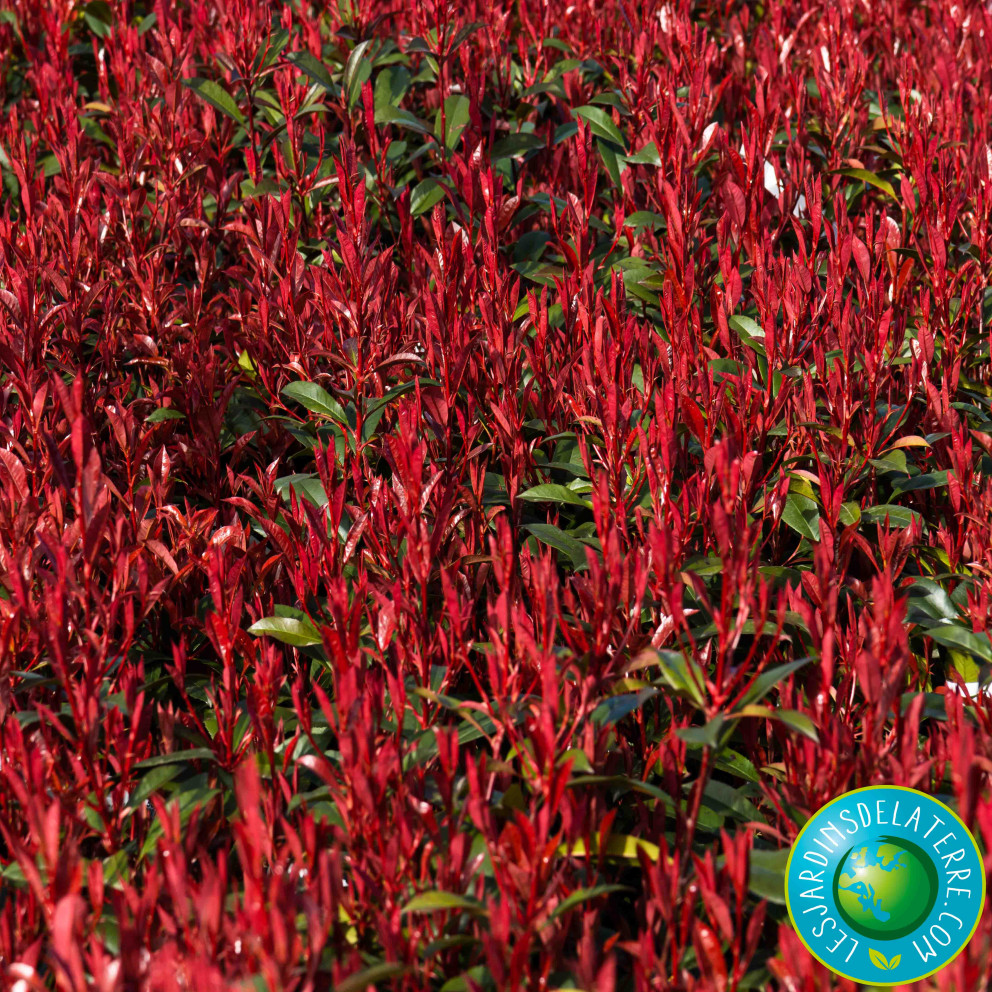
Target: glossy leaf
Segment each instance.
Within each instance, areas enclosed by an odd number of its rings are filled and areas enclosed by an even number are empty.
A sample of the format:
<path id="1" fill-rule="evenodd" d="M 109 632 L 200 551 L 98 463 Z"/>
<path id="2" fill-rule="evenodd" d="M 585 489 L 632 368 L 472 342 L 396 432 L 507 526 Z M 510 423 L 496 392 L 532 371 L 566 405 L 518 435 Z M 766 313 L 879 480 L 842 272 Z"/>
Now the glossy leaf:
<path id="1" fill-rule="evenodd" d="M 546 502 L 580 506 L 590 508 L 592 502 L 565 486 L 557 484 L 539 484 L 519 494 L 519 499 L 535 502 Z"/>
<path id="2" fill-rule="evenodd" d="M 413 188 L 410 200 L 410 208 L 412 216 L 418 216 L 430 210 L 438 203 L 443 200 L 446 192 L 445 187 L 438 181 L 434 179 L 426 179 Z"/>
<path id="3" fill-rule="evenodd" d="M 883 191 L 895 200 L 897 200 L 898 196 L 893 186 L 888 181 L 865 169 L 860 169 L 852 168 L 848 169 L 838 170 L 838 174 L 860 180 L 874 187 Z"/>
<path id="4" fill-rule="evenodd" d="M 785 905 L 785 874 L 789 853 L 788 848 L 775 850 L 752 848 L 749 860 L 749 890 L 759 898 L 781 905 Z"/>
<path id="5" fill-rule="evenodd" d="M 248 633 L 258 636 L 268 636 L 294 647 L 306 647 L 322 643 L 320 634 L 316 627 L 309 621 L 284 617 L 273 616 L 264 618 L 251 625 L 248 629 Z"/>
<path id="6" fill-rule="evenodd" d="M 538 540 L 560 552 L 567 557 L 573 570 L 578 571 L 588 567 L 586 546 L 571 535 L 552 525 L 548 524 L 535 523 L 526 525 L 523 529 L 534 535 Z"/>
<path id="7" fill-rule="evenodd" d="M 741 698 L 741 704 L 745 705 L 758 702 L 778 683 L 811 662 L 812 658 L 806 657 L 766 670 L 757 677 L 747 691 Z"/>
<path id="8" fill-rule="evenodd" d="M 573 109 L 573 114 L 585 122 L 597 137 L 623 148 L 626 146 L 623 136 L 617 127 L 608 111 L 593 105 L 585 105 Z"/>
<path id="9" fill-rule="evenodd" d="M 283 387 L 282 394 L 300 403 L 309 411 L 347 425 L 347 418 L 341 405 L 321 387 L 313 382 L 294 382 Z"/>
<path id="10" fill-rule="evenodd" d="M 463 910 L 476 915 L 485 915 L 485 909 L 474 900 L 448 892 L 436 890 L 419 894 L 405 904 L 402 913 L 428 913 L 449 910 Z"/>
<path id="11" fill-rule="evenodd" d="M 183 82 L 202 99 L 224 115 L 239 124 L 244 124 L 245 118 L 238 105 L 231 95 L 215 81 L 207 79 L 190 79 Z"/>

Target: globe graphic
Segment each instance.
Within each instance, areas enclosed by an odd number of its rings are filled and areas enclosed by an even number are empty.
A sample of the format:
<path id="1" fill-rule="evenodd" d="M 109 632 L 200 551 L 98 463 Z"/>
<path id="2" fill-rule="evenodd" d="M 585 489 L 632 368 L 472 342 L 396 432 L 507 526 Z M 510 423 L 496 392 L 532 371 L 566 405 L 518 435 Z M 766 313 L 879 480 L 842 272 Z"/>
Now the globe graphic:
<path id="1" fill-rule="evenodd" d="M 869 939 L 891 940 L 906 936 L 918 927 L 930 914 L 938 895 L 938 881 L 936 868 L 930 857 L 915 844 L 902 838 L 883 836 L 864 843 L 859 843 L 846 852 L 834 874 L 834 894 L 841 916 L 856 932 Z"/>

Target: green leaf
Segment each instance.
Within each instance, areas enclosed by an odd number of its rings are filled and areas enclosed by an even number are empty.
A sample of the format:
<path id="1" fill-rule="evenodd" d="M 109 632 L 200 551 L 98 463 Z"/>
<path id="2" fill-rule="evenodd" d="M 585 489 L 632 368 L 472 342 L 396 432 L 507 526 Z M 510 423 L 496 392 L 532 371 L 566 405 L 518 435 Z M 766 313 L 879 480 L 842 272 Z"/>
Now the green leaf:
<path id="1" fill-rule="evenodd" d="M 982 665 L 969 656 L 955 651 L 949 651 L 952 666 L 964 683 L 981 683 Z M 973 690 L 972 695 L 979 695 Z M 947 682 L 952 681 L 947 678 Z"/>
<path id="2" fill-rule="evenodd" d="M 467 96 L 460 94 L 455 94 L 448 97 L 444 102 L 444 133 L 443 138 L 446 149 L 453 150 L 457 144 L 462 132 L 469 122 L 470 118 L 470 102 Z M 439 107 L 435 121 L 434 133 L 438 140 L 442 139 L 441 131 L 442 115 Z"/>
<path id="3" fill-rule="evenodd" d="M 248 633 L 257 636 L 269 636 L 294 647 L 303 647 L 316 645 L 322 643 L 320 635 L 317 629 L 311 622 L 290 618 L 273 616 L 261 619 L 248 628 Z"/>
<path id="4" fill-rule="evenodd" d="M 608 697 L 601 702 L 591 714 L 591 720 L 598 725 L 611 725 L 616 723 L 641 707 L 646 702 L 658 694 L 658 689 L 654 687 L 648 687 L 637 692 L 623 693 Z"/>
<path id="5" fill-rule="evenodd" d="M 586 546 L 568 533 L 553 525 L 542 523 L 524 525 L 523 529 L 529 532 L 540 541 L 565 555 L 569 558 L 574 571 L 579 571 L 588 567 L 587 552 Z"/>
<path id="6" fill-rule="evenodd" d="M 163 786 L 178 776 L 181 770 L 174 762 L 166 765 L 155 767 L 146 775 L 142 777 L 140 782 L 128 798 L 127 805 L 133 808 L 140 806 L 144 801 Z"/>
<path id="7" fill-rule="evenodd" d="M 375 120 L 376 124 L 393 124 L 397 126 L 412 130 L 425 136 L 432 137 L 431 127 L 411 113 L 393 106 L 388 105 L 376 108 Z"/>
<path id="8" fill-rule="evenodd" d="M 567 487 L 559 484 L 544 483 L 533 487 L 520 494 L 519 498 L 527 501 L 556 503 L 582 506 L 591 509 L 593 503 Z"/>
<path id="9" fill-rule="evenodd" d="M 54 154 L 47 154 L 40 160 L 39 164 L 42 168 L 45 178 L 49 178 L 55 175 L 60 174 L 61 166 Z"/>
<path id="10" fill-rule="evenodd" d="M 928 625 L 933 621 L 956 620 L 959 616 L 958 610 L 945 589 L 937 583 L 925 578 L 917 578 L 908 589 L 908 598 L 907 619 L 911 622 L 922 622 Z"/>
<path id="11" fill-rule="evenodd" d="M 268 44 L 261 47 L 257 53 L 253 64 L 255 72 L 270 67 L 285 49 L 290 39 L 290 35 L 287 29 L 281 29 L 271 35 Z"/>
<path id="12" fill-rule="evenodd" d="M 163 754 L 155 755 L 133 765 L 135 770 L 200 760 L 213 760 L 214 756 L 212 749 L 205 747 L 200 747 Z"/>
<path id="13" fill-rule="evenodd" d="M 638 837 L 622 834 L 610 834 L 602 852 L 609 858 L 638 861 L 638 851 L 643 850 L 651 861 L 657 862 L 661 854 L 660 848 L 656 844 Z M 573 844 L 571 848 L 563 844 L 557 849 L 560 856 L 585 857 L 589 854 L 584 840 L 580 839 Z M 598 835 L 592 837 L 594 855 L 598 851 Z"/>
<path id="14" fill-rule="evenodd" d="M 965 653 L 981 659 L 985 662 L 992 663 L 992 644 L 987 636 L 983 634 L 976 634 L 971 630 L 956 624 L 941 624 L 926 628 L 925 632 L 927 636 L 942 645 L 956 651 Z"/>
<path id="15" fill-rule="evenodd" d="M 408 55 L 412 53 L 423 53 L 436 58 L 436 34 L 431 32 L 432 37 L 430 39 L 431 43 L 419 36 L 412 38 L 408 43 L 405 50 Z"/>
<path id="16" fill-rule="evenodd" d="M 573 110 L 573 115 L 584 121 L 589 127 L 595 136 L 618 145 L 622 149 L 626 147 L 623 136 L 612 119 L 611 115 L 601 108 L 593 105 L 584 105 Z"/>
<path id="17" fill-rule="evenodd" d="M 728 324 L 740 334 L 745 334 L 753 338 L 765 338 L 765 333 L 759 324 L 751 317 L 744 315 L 733 315 L 728 318 Z"/>
<path id="18" fill-rule="evenodd" d="M 146 423 L 158 423 L 172 420 L 185 419 L 185 415 L 173 408 L 159 407 L 148 416 L 145 420 Z"/>
<path id="19" fill-rule="evenodd" d="M 597 138 L 596 144 L 605 168 L 614 185 L 619 188 L 621 184 L 621 176 L 628 166 L 622 156 L 618 156 L 611 145 Z"/>
<path id="20" fill-rule="evenodd" d="M 899 493 L 910 491 L 940 488 L 947 485 L 948 477 L 948 470 L 920 474 L 908 479 L 900 479 L 894 482 L 892 487 L 894 492 Z"/>
<path id="21" fill-rule="evenodd" d="M 494 162 L 502 158 L 511 158 L 521 156 L 538 149 L 545 148 L 546 141 L 534 133 L 526 132 L 521 132 L 509 135 L 496 142 L 491 151 L 491 157 Z"/>
<path id="22" fill-rule="evenodd" d="M 638 837 L 619 834 L 611 834 L 604 848 L 606 857 L 637 861 L 640 850 L 645 852 L 651 861 L 657 862 L 661 854 L 660 848 L 655 844 Z"/>
<path id="23" fill-rule="evenodd" d="M 105 0 L 94 0 L 84 8 L 83 17 L 86 24 L 94 34 L 101 38 L 107 38 L 112 32 L 113 13 Z"/>
<path id="24" fill-rule="evenodd" d="M 556 766 L 559 766 L 568 760 L 572 760 L 572 770 L 578 772 L 591 774 L 593 770 L 588 758 L 584 751 L 579 748 L 569 748 L 560 755 L 556 760 Z"/>
<path id="25" fill-rule="evenodd" d="M 705 704 L 704 690 L 705 684 L 704 675 L 694 663 L 690 663 L 681 653 L 673 651 L 661 650 L 654 652 L 663 679 L 677 694 L 691 700 L 700 708 Z M 695 668 L 695 672 L 690 672 L 690 664 Z"/>
<path id="26" fill-rule="evenodd" d="M 448 49 L 449 56 L 467 40 L 472 35 L 485 26 L 486 22 L 482 21 L 474 21 L 464 25 L 457 33 L 451 43 Z"/>
<path id="27" fill-rule="evenodd" d="M 804 537 L 815 543 L 820 541 L 819 522 L 820 518 L 818 505 L 815 500 L 795 492 L 790 492 L 786 499 L 786 504 L 782 514 L 782 520 L 791 528 Z"/>
<path id="28" fill-rule="evenodd" d="M 418 183 L 412 192 L 410 199 L 410 210 L 412 216 L 418 216 L 428 211 L 444 198 L 447 190 L 437 179 L 428 178 Z"/>
<path id="29" fill-rule="evenodd" d="M 921 521 L 922 517 L 920 513 L 909 508 L 891 504 L 883 504 L 865 508 L 862 515 L 865 521 L 882 527 L 888 517 L 890 527 L 902 529 L 910 527 L 914 520 Z"/>
<path id="30" fill-rule="evenodd" d="M 625 160 L 631 164 L 640 164 L 660 167 L 662 164 L 656 144 L 651 142 L 642 147 L 638 152 L 624 156 Z"/>
<path id="31" fill-rule="evenodd" d="M 818 735 L 813 723 L 809 716 L 796 710 L 772 708 L 760 705 L 750 704 L 729 715 L 730 719 L 742 717 L 756 717 L 781 722 L 790 728 L 817 743 L 819 742 Z"/>
<path id="32" fill-rule="evenodd" d="M 736 818 L 743 821 L 761 821 L 761 815 L 759 811 L 744 793 L 745 787 L 736 787 L 712 778 L 706 785 L 703 795 L 703 802 L 711 809 L 719 815 L 724 816 L 732 815 Z"/>
<path id="33" fill-rule="evenodd" d="M 770 691 L 775 684 L 781 681 L 800 668 L 808 664 L 813 658 L 805 657 L 786 664 L 780 665 L 766 671 L 757 677 L 740 701 L 742 705 L 758 702 Z"/>
<path id="34" fill-rule="evenodd" d="M 214 108 L 239 124 L 245 124 L 245 119 L 233 97 L 216 82 L 208 79 L 193 78 L 183 80 L 184 84 Z"/>
<path id="35" fill-rule="evenodd" d="M 334 84 L 331 76 L 326 66 L 307 51 L 297 51 L 286 54 L 287 59 L 304 73 L 307 77 L 321 85 L 326 90 L 331 92 L 334 88 Z"/>
<path id="36" fill-rule="evenodd" d="M 568 787 L 575 788 L 590 785 L 606 785 L 612 787 L 619 794 L 625 794 L 629 792 L 636 792 L 648 796 L 661 802 L 667 807 L 672 807 L 673 803 L 672 797 L 657 786 L 642 780 L 620 775 L 603 775 L 587 774 L 571 778 L 568 783 Z"/>
<path id="37" fill-rule="evenodd" d="M 377 121 L 380 108 L 397 107 L 410 87 L 412 78 L 408 69 L 401 65 L 391 65 L 382 69 L 377 75 L 374 90 L 374 103 Z"/>
<path id="38" fill-rule="evenodd" d="M 753 763 L 747 758 L 729 748 L 723 748 L 714 758 L 715 767 L 734 776 L 753 782 L 758 782 L 760 777 Z"/>
<path id="39" fill-rule="evenodd" d="M 348 102 L 349 109 L 353 108 L 360 95 L 362 87 L 371 75 L 371 61 L 365 58 L 365 54 L 372 43 L 372 39 L 359 42 L 349 55 L 343 74 L 343 86 Z"/>
<path id="40" fill-rule="evenodd" d="M 882 473 L 895 473 L 900 476 L 909 476 L 909 470 L 906 453 L 901 449 L 895 449 L 878 458 L 871 459 L 868 461 Z"/>
<path id="41" fill-rule="evenodd" d="M 276 179 L 266 178 L 255 184 L 248 180 L 244 180 L 241 185 L 241 194 L 243 199 L 248 199 L 271 195 L 278 195 L 282 189 Z M 241 357 L 247 357 L 247 353 L 243 353 Z M 242 364 L 240 358 L 238 364 Z"/>
<path id="42" fill-rule="evenodd" d="M 495 733 L 496 727 L 490 715 L 463 707 L 459 701 L 440 695 L 418 686 L 415 693 L 434 702 L 438 702 L 459 713 L 463 724 L 458 731 L 458 744 L 463 745 Z M 419 766 L 434 758 L 438 752 L 437 736 L 432 727 L 419 733 L 415 748 L 406 756 L 411 767 Z"/>
<path id="43" fill-rule="evenodd" d="M 887 958 L 878 950 L 869 947 L 868 949 L 869 957 L 873 964 L 878 968 L 885 970 L 889 970 L 889 964 Z"/>
<path id="44" fill-rule="evenodd" d="M 794 492 L 807 498 L 815 501 L 815 491 L 810 480 L 796 474 L 789 473 L 789 492 Z"/>
<path id="45" fill-rule="evenodd" d="M 416 379 L 403 382 L 387 391 L 382 397 L 370 401 L 365 411 L 366 423 L 370 418 L 379 416 L 393 402 L 407 393 L 416 389 L 418 383 L 422 386 L 440 386 L 440 381 L 422 376 Z"/>
<path id="46" fill-rule="evenodd" d="M 274 485 L 275 490 L 289 503 L 290 497 L 290 486 L 296 491 L 297 495 L 307 499 L 311 503 L 319 508 L 326 506 L 329 500 L 326 490 L 317 475 L 297 474 L 276 479 Z"/>
<path id="47" fill-rule="evenodd" d="M 614 884 L 604 884 L 592 887 L 579 889 L 573 892 L 560 903 L 549 916 L 548 921 L 555 919 L 569 911 L 581 903 L 590 901 L 600 896 L 616 892 L 632 891 L 628 886 Z"/>
<path id="48" fill-rule="evenodd" d="M 485 965 L 476 965 L 461 974 L 447 980 L 441 987 L 439 992 L 474 992 L 481 988 L 486 992 L 490 992 L 496 987 L 491 973 Z"/>
<path id="49" fill-rule="evenodd" d="M 785 905 L 785 872 L 789 854 L 789 849 L 773 850 L 753 848 L 750 855 L 749 890 L 759 898 L 778 904 Z"/>
<path id="50" fill-rule="evenodd" d="M 411 969 L 407 966 L 391 962 L 383 962 L 352 974 L 334 986 L 333 992 L 364 992 L 370 985 L 374 986 L 405 974 Z"/>
<path id="51" fill-rule="evenodd" d="M 725 722 L 723 715 L 718 715 L 700 727 L 696 726 L 676 729 L 676 733 L 678 737 L 687 743 L 698 746 L 717 748 L 719 744 L 719 738 Z"/>
<path id="52" fill-rule="evenodd" d="M 860 505 L 854 501 L 843 502 L 840 510 L 839 517 L 841 524 L 846 527 L 856 524 L 860 521 L 862 515 Z"/>
<path id="53" fill-rule="evenodd" d="M 900 697 L 900 714 L 905 716 L 915 698 L 919 695 L 923 695 L 925 700 L 921 714 L 921 719 L 933 719 L 946 722 L 947 717 L 945 696 L 942 694 L 929 692 L 925 693 L 907 692 Z"/>
<path id="54" fill-rule="evenodd" d="M 253 360 L 247 351 L 242 351 L 239 355 L 237 363 L 239 367 L 243 369 L 253 380 L 257 375 L 257 368 Z"/>
<path id="55" fill-rule="evenodd" d="M 836 171 L 836 174 L 858 179 L 886 193 L 894 199 L 900 199 L 890 182 L 881 178 L 874 173 L 863 169 L 843 169 Z"/>
<path id="56" fill-rule="evenodd" d="M 347 416 L 340 404 L 316 383 L 308 381 L 299 381 L 288 384 L 281 390 L 282 394 L 300 403 L 311 412 L 346 425 L 348 424 Z"/>
<path id="57" fill-rule="evenodd" d="M 734 315 L 728 318 L 728 325 L 737 332 L 744 344 L 762 356 L 766 355 L 764 344 L 764 331 L 752 318 L 742 315 Z"/>
<path id="58" fill-rule="evenodd" d="M 629 227 L 636 230 L 648 227 L 655 229 L 665 226 L 666 221 L 664 217 L 657 213 L 649 211 L 637 211 L 625 217 L 623 222 L 625 227 Z"/>
<path id="59" fill-rule="evenodd" d="M 457 909 L 469 912 L 475 915 L 487 915 L 485 908 L 476 900 L 440 890 L 435 890 L 419 894 L 406 903 L 401 912 L 404 914 L 412 912 L 433 912 Z"/>
<path id="60" fill-rule="evenodd" d="M 0 872 L 0 878 L 6 884 L 19 888 L 27 886 L 27 880 L 19 863 L 13 862 L 4 867 Z"/>

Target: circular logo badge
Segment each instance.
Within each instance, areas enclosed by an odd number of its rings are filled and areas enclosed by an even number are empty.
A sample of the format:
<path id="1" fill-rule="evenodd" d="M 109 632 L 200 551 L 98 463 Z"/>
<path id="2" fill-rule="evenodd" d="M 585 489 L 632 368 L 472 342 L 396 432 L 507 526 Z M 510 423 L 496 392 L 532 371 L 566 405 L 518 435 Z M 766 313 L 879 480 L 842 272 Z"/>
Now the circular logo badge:
<path id="1" fill-rule="evenodd" d="M 806 947 L 827 968 L 855 982 L 878 986 L 907 984 L 927 976 L 949 963 L 972 937 L 981 915 L 987 890 L 983 862 L 974 838 L 956 814 L 941 802 L 917 790 L 894 786 L 873 786 L 846 793 L 818 810 L 801 830 L 791 850 L 786 869 L 786 900 L 790 919 Z"/>

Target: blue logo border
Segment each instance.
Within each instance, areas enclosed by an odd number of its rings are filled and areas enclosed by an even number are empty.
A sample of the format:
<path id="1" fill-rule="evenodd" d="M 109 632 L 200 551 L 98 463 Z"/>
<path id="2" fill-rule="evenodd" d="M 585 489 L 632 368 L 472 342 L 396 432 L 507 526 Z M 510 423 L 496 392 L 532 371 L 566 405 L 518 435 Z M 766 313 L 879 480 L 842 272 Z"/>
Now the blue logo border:
<path id="1" fill-rule="evenodd" d="M 982 919 L 987 895 L 987 879 L 983 855 L 972 833 L 954 810 L 930 794 L 914 788 L 883 783 L 876 784 L 848 791 L 834 798 L 815 811 L 799 831 L 790 849 L 785 871 L 784 884 L 787 913 L 794 931 L 805 948 L 819 962 L 831 972 L 858 984 L 879 987 L 892 987 L 909 984 L 931 976 L 953 962 L 971 941 Z M 981 895 L 974 923 L 968 935 L 961 943 L 954 954 L 929 971 L 911 978 L 903 977 L 896 981 L 880 981 L 873 978 L 868 983 L 864 978 L 846 974 L 823 960 L 808 943 L 796 923 L 789 897 L 789 878 L 793 857 L 806 830 L 816 822 L 824 812 L 832 806 L 852 796 L 882 789 L 898 790 L 923 798 L 945 810 L 960 826 L 973 845 L 980 869 L 981 885 Z"/>

